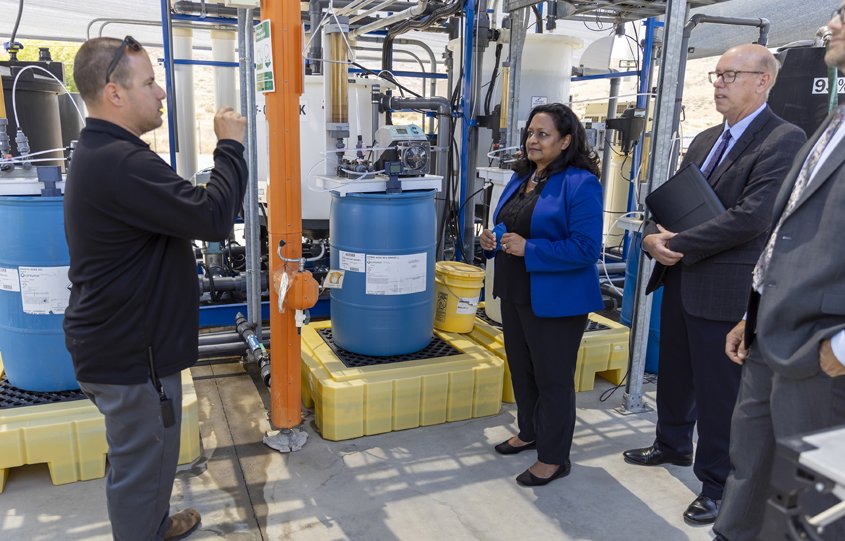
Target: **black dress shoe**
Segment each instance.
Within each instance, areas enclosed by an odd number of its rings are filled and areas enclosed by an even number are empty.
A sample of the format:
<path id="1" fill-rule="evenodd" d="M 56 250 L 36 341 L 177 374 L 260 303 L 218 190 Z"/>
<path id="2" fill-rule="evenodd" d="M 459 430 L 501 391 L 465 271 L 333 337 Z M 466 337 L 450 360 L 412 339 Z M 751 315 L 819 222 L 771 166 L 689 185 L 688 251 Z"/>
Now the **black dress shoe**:
<path id="1" fill-rule="evenodd" d="M 646 466 L 655 466 L 665 464 L 670 464 L 682 466 L 692 466 L 693 458 L 692 454 L 682 455 L 667 453 L 654 446 L 628 450 L 623 452 L 624 460 L 631 464 Z"/>
<path id="2" fill-rule="evenodd" d="M 683 514 L 684 520 L 689 523 L 695 525 L 704 525 L 714 523 L 719 513 L 720 500 L 715 500 L 700 494 L 688 507 Z"/>
<path id="3" fill-rule="evenodd" d="M 513 455 L 528 449 L 532 449 L 536 448 L 536 442 L 531 442 L 526 444 L 522 446 L 514 446 L 509 443 L 510 438 L 499 444 L 494 447 L 495 451 L 501 454 L 506 455 Z"/>
<path id="4" fill-rule="evenodd" d="M 528 468 L 518 476 L 516 478 L 517 483 L 523 486 L 543 486 L 558 478 L 567 476 L 571 470 L 571 463 L 567 462 L 566 464 L 559 466 L 557 470 L 551 476 L 544 478 L 535 476 Z"/>

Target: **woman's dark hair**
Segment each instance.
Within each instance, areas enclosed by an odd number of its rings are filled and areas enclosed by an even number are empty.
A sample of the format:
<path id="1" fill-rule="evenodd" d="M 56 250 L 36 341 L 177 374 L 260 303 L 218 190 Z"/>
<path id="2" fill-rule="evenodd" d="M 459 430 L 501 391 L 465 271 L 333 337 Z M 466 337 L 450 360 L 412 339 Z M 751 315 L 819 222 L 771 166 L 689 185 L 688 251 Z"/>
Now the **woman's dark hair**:
<path id="1" fill-rule="evenodd" d="M 520 146 L 523 156 L 515 165 L 514 169 L 520 177 L 527 176 L 536 169 L 536 165 L 527 158 L 526 146 L 528 129 L 534 116 L 539 113 L 545 113 L 551 116 L 557 129 L 563 138 L 568 134 L 572 137 L 570 144 L 544 171 L 546 177 L 572 166 L 587 170 L 600 178 L 599 158 L 595 151 L 588 147 L 584 128 L 573 111 L 565 105 L 558 103 L 536 106 L 530 114 L 521 138 Z"/>

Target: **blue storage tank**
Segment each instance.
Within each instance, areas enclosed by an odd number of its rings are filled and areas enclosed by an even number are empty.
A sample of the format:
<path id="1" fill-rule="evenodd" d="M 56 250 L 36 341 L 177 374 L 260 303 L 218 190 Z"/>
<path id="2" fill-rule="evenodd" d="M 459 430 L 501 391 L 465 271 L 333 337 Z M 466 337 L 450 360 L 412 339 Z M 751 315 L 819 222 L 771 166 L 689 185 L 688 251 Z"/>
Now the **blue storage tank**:
<path id="1" fill-rule="evenodd" d="M 69 282 L 67 276 L 69 259 L 64 230 L 62 197 L 19 196 L 0 196 L 0 336 L 0 349 L 6 376 L 12 386 L 25 390 L 48 392 L 79 389 L 71 359 L 66 349 L 62 324 L 69 297 Z"/>
<path id="2" fill-rule="evenodd" d="M 638 232 L 632 235 L 627 264 L 620 319 L 623 324 L 630 327 L 632 323 L 632 313 L 636 294 L 635 290 L 638 272 L 638 259 L 641 247 L 641 236 Z M 646 354 L 645 371 L 657 374 L 659 363 L 660 316 L 663 287 L 652 293 L 652 306 Z"/>
<path id="3" fill-rule="evenodd" d="M 436 235 L 435 190 L 419 190 L 395 194 L 377 193 L 351 193 L 344 196 L 332 191 L 330 223 L 331 268 L 346 270 L 342 288 L 331 290 L 332 337 L 336 345 L 350 352 L 371 356 L 390 356 L 416 352 L 428 345 L 432 338 L 434 311 L 434 275 Z"/>

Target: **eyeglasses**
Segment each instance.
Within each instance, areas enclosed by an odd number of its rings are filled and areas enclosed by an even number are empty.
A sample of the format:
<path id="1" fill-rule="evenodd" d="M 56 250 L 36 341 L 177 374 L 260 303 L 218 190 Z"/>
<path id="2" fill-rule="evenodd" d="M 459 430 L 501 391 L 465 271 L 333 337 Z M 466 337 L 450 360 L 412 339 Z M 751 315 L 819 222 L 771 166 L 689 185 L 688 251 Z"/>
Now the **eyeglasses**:
<path id="1" fill-rule="evenodd" d="M 142 50 L 142 45 L 135 39 L 131 36 L 127 35 L 123 40 L 115 52 L 111 62 L 108 67 L 105 80 L 107 85 L 111 76 L 120 63 L 127 48 L 134 52 L 138 52 Z"/>
<path id="2" fill-rule="evenodd" d="M 712 71 L 708 73 L 708 78 L 711 84 L 714 83 L 721 77 L 725 84 L 730 84 L 734 83 L 736 79 L 738 74 L 746 73 L 751 74 L 762 74 L 766 72 L 757 71 L 731 70 L 723 72 L 716 71 Z"/>
<path id="3" fill-rule="evenodd" d="M 840 24 L 845 25 L 845 4 L 836 9 L 832 12 L 829 21 L 837 17 L 838 17 Z"/>
<path id="4" fill-rule="evenodd" d="M 526 141 L 535 136 L 538 140 L 544 140 L 553 136 L 545 131 L 540 131 L 536 132 L 532 131 L 527 131 L 525 135 L 526 135 Z"/>

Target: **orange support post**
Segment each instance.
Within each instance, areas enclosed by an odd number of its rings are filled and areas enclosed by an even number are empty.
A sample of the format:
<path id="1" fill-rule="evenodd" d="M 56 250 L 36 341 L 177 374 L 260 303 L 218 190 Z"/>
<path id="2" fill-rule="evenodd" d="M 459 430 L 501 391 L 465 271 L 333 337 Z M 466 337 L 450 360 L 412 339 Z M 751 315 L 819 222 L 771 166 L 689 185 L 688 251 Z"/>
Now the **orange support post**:
<path id="1" fill-rule="evenodd" d="M 291 0 L 262 0 L 261 18 L 270 20 L 272 43 L 272 54 L 275 77 L 275 92 L 266 93 L 266 114 L 269 126 L 269 161 L 270 183 L 268 192 L 270 272 L 272 277 L 277 270 L 285 267 L 275 254 L 280 240 L 286 241 L 282 253 L 286 258 L 300 258 L 302 249 L 299 99 L 303 89 L 302 43 L 300 2 Z M 287 309 L 283 315 L 277 311 L 277 294 L 271 289 L 271 317 L 270 321 L 271 341 L 271 424 L 276 428 L 293 428 L 301 423 L 300 352 L 300 336 L 294 322 L 294 310 Z"/>

